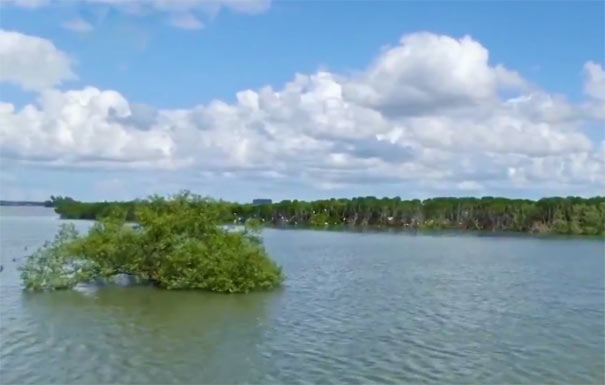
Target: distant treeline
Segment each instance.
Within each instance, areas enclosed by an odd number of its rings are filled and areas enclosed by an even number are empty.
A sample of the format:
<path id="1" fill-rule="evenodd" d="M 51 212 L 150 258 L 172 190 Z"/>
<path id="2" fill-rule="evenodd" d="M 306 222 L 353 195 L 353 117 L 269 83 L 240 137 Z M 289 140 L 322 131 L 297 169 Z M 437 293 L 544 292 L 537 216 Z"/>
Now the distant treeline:
<path id="1" fill-rule="evenodd" d="M 214 202 L 222 209 L 225 223 L 243 223 L 249 218 L 257 218 L 269 224 L 276 225 L 325 227 L 330 226 L 375 226 L 420 229 L 452 229 L 494 231 L 507 231 L 548 234 L 605 235 L 605 197 L 598 196 L 591 198 L 569 197 L 554 197 L 537 200 L 513 199 L 494 197 L 470 198 L 435 198 L 423 200 L 403 200 L 399 198 L 387 198 L 363 197 L 348 199 L 317 200 L 312 202 L 289 200 L 263 205 L 243 204 L 220 201 Z M 122 202 L 105 202 L 85 203 L 62 197 L 52 197 L 51 201 L 63 219 L 97 219 L 116 209 L 122 210 L 129 221 L 135 221 L 135 206 L 147 204 L 145 200 Z"/>

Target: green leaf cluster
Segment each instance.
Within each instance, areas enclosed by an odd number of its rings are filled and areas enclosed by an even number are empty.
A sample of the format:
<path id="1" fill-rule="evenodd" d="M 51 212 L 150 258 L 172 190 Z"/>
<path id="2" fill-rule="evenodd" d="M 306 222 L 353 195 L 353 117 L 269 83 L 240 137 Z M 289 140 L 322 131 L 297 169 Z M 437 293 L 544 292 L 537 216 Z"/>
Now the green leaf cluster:
<path id="1" fill-rule="evenodd" d="M 283 280 L 281 268 L 272 261 L 263 248 L 257 232 L 228 232 L 220 225 L 224 215 L 224 206 L 214 201 L 187 193 L 182 193 L 169 199 L 154 197 L 137 203 L 135 208 L 136 224 L 126 222 L 129 213 L 119 208 L 112 210 L 92 227 L 86 236 L 78 236 L 72 226 L 63 227 L 56 239 L 31 256 L 21 271 L 24 286 L 29 289 L 56 289 L 72 287 L 79 282 L 122 274 L 128 274 L 166 289 L 199 289 L 224 293 L 239 293 L 260 290 L 268 290 L 279 286 Z M 253 224 L 254 230 L 258 229 L 257 224 Z"/>

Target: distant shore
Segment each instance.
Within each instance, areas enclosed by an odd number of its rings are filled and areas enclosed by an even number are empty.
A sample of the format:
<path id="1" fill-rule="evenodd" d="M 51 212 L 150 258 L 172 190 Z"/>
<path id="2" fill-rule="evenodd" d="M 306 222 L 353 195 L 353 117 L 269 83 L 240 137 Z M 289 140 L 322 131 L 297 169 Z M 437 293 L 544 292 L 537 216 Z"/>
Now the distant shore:
<path id="1" fill-rule="evenodd" d="M 340 226 L 359 228 L 370 228 L 375 227 L 417 230 L 448 230 L 510 232 L 537 234 L 581 235 L 605 235 L 605 197 L 597 196 L 592 198 L 572 197 L 552 197 L 535 200 L 494 197 L 464 197 L 460 198 L 446 197 L 418 200 L 403 200 L 399 197 L 391 198 L 361 197 L 346 199 L 328 199 L 312 201 L 286 200 L 270 204 L 239 203 L 207 199 L 219 208 L 223 223 L 243 224 L 251 218 L 269 226 L 301 226 L 317 228 Z M 139 209 L 149 204 L 147 200 L 112 202 L 80 202 L 68 197 L 51 197 L 50 203 L 55 207 L 55 211 L 64 219 L 86 219 L 95 220 L 118 210 L 129 221 L 136 222 Z"/>
<path id="2" fill-rule="evenodd" d="M 48 207 L 53 207 L 53 206 L 52 202 L 48 201 L 41 202 L 35 201 L 18 201 L 0 200 L 0 206 L 27 206 Z"/>

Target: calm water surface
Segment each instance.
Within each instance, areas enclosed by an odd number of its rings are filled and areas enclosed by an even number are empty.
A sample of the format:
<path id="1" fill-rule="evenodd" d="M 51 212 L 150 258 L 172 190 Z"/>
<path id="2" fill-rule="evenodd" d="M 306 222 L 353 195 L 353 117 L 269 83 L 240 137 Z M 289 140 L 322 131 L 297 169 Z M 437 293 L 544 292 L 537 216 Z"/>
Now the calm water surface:
<path id="1" fill-rule="evenodd" d="M 288 278 L 283 288 L 275 292 L 228 296 L 195 292 L 169 292 L 146 287 L 81 287 L 76 290 L 47 293 L 26 293 L 21 290 L 17 269 L 27 254 L 52 237 L 61 221 L 45 208 L 0 208 L 1 264 L 5 267 L 0 276 L 0 383 L 372 383 L 433 382 L 462 383 L 601 383 L 605 382 L 604 243 L 596 240 L 450 235 L 433 236 L 401 234 L 266 230 L 263 237 L 268 251 L 283 266 Z M 80 230 L 90 226 L 90 222 L 76 222 Z"/>

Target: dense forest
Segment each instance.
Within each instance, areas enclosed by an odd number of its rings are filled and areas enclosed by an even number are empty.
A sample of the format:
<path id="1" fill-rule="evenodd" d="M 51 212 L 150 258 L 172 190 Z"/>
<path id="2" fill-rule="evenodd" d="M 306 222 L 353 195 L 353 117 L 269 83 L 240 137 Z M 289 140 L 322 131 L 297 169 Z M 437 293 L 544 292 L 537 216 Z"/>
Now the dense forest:
<path id="1" fill-rule="evenodd" d="M 311 226 L 315 227 L 342 226 L 375 226 L 420 229 L 452 229 L 494 231 L 507 231 L 547 234 L 605 235 L 605 197 L 598 196 L 591 198 L 569 197 L 554 197 L 537 200 L 511 199 L 497 197 L 467 198 L 435 198 L 423 200 L 403 200 L 398 197 L 392 198 L 361 197 L 349 199 L 333 199 L 310 201 L 285 200 L 277 203 L 262 205 L 242 204 L 215 200 L 215 205 L 220 206 L 224 223 L 243 223 L 250 218 L 256 218 L 268 224 L 279 226 Z M 56 211 L 65 219 L 98 219 L 110 213 L 116 206 L 127 212 L 127 220 L 136 221 L 135 208 L 144 201 L 85 203 L 62 197 L 50 197 Z"/>

